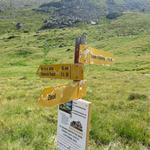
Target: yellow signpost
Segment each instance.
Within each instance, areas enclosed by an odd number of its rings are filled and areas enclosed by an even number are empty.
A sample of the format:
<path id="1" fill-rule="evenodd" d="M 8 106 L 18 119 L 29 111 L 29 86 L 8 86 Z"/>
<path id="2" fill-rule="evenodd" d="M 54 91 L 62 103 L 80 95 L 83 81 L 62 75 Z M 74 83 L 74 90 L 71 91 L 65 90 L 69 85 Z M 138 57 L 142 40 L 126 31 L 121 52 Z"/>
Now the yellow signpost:
<path id="1" fill-rule="evenodd" d="M 83 71 L 83 64 L 99 64 L 103 65 L 108 64 L 112 64 L 113 62 L 112 54 L 104 51 L 89 47 L 85 44 L 85 40 L 84 36 L 76 39 L 76 43 L 74 59 L 74 64 L 64 64 L 44 65 L 40 65 L 40 66 L 37 72 L 38 75 L 43 78 L 58 79 L 65 79 L 74 80 L 72 84 L 57 86 L 55 87 L 45 88 L 42 93 L 38 101 L 41 106 L 49 107 L 59 105 L 59 111 L 58 130 L 57 145 L 60 150 L 64 150 L 68 149 L 73 150 L 73 149 L 80 150 L 88 150 L 88 145 L 89 131 L 91 103 L 80 99 L 86 96 L 86 91 L 87 85 L 85 80 L 84 82 Z M 70 118 L 70 124 L 64 122 L 68 122 Z M 66 119 L 64 121 L 64 118 L 68 118 Z M 67 142 L 70 141 L 70 143 Z"/>
<path id="2" fill-rule="evenodd" d="M 56 64 L 52 65 L 40 65 L 40 66 L 37 72 L 38 75 L 43 78 L 59 79 L 63 79 L 78 80 L 83 80 L 83 65 L 81 64 Z"/>
<path id="3" fill-rule="evenodd" d="M 94 48 L 88 47 L 87 45 L 83 44 L 80 45 L 79 58 L 79 62 L 83 64 L 98 64 L 96 65 L 103 64 L 101 65 L 105 64 L 103 65 L 108 64 L 112 64 L 113 62 L 112 54 L 108 52 L 106 52 L 102 50 L 98 50 Z"/>
<path id="4" fill-rule="evenodd" d="M 87 86 L 86 81 L 78 81 L 80 82 L 75 82 L 71 84 L 59 86 L 55 87 L 45 88 L 42 93 L 39 100 L 39 104 L 42 106 L 48 107 L 58 105 L 63 104 L 72 100 L 81 98 L 85 96 L 86 94 L 86 88 Z"/>

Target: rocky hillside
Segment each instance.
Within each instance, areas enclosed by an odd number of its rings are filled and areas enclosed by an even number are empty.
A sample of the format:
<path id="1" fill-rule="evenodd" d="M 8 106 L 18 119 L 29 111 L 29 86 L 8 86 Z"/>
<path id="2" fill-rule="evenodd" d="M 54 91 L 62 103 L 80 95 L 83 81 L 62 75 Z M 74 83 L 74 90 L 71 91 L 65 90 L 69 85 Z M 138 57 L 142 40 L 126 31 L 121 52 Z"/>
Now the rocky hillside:
<path id="1" fill-rule="evenodd" d="M 44 19 L 43 25 L 41 29 L 54 28 L 60 28 L 73 26 L 79 23 L 85 22 L 83 23 L 97 24 L 102 17 L 106 17 L 109 19 L 114 19 L 121 15 L 122 15 L 123 12 L 130 11 L 150 12 L 150 0 L 0 0 L 0 12 L 13 10 L 13 13 L 15 9 L 25 8 L 29 8 L 30 6 L 30 9 L 38 11 L 47 13 L 50 17 L 45 20 Z"/>
<path id="2" fill-rule="evenodd" d="M 100 18 L 105 16 L 109 19 L 113 19 L 119 16 L 124 12 L 129 11 L 134 11 L 149 12 L 150 10 L 150 0 L 123 0 L 62 0 L 55 2 L 55 1 L 48 3 L 42 4 L 37 10 L 39 11 L 46 12 L 51 14 L 49 19 L 45 20 L 42 29 L 49 28 L 55 28 L 59 27 L 60 28 L 68 26 L 72 26 L 76 24 L 76 23 L 83 22 L 94 24 L 96 24 Z"/>
<path id="3" fill-rule="evenodd" d="M 43 28 L 55 28 L 57 27 L 62 28 L 68 26 L 72 26 L 80 22 L 85 22 L 94 24 L 98 21 L 100 17 L 102 12 L 100 8 L 91 2 L 87 0 L 63 0 L 59 2 L 54 2 L 46 4 L 41 5 L 39 9 L 40 11 L 51 12 L 52 12 L 52 14 L 49 19 L 44 22 Z"/>

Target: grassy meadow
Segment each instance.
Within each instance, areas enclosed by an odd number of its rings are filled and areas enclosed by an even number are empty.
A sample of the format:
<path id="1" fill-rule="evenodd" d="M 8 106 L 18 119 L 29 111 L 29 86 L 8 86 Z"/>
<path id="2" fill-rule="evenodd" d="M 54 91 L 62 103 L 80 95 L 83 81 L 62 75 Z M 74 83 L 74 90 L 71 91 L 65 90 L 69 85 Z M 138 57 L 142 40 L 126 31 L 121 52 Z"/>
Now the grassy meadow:
<path id="1" fill-rule="evenodd" d="M 56 150 L 57 107 L 49 108 L 43 108 L 37 105 L 38 98 L 43 88 L 50 86 L 55 86 L 63 83 L 67 83 L 72 81 L 58 80 L 40 79 L 36 74 L 37 69 L 40 64 L 69 63 L 73 63 L 74 43 L 74 39 L 83 33 L 87 33 L 88 37 L 87 41 L 90 46 L 108 51 L 114 54 L 115 62 L 112 66 L 85 65 L 85 78 L 88 82 L 88 91 L 85 99 L 92 102 L 92 115 L 90 137 L 89 150 L 150 150 L 150 14 L 138 13 L 127 13 L 116 20 L 110 21 L 104 19 L 100 21 L 100 24 L 94 26 L 82 24 L 78 27 L 38 31 L 42 24 L 42 22 L 47 16 L 47 14 L 37 13 L 27 9 L 23 9 L 18 13 L 5 12 L 0 12 L 0 16 L 8 16 L 7 18 L 3 17 L 0 18 L 0 150 Z M 24 26 L 22 30 L 16 30 L 14 25 L 18 22 L 22 22 Z M 12 14 L 15 17 L 8 18 Z"/>

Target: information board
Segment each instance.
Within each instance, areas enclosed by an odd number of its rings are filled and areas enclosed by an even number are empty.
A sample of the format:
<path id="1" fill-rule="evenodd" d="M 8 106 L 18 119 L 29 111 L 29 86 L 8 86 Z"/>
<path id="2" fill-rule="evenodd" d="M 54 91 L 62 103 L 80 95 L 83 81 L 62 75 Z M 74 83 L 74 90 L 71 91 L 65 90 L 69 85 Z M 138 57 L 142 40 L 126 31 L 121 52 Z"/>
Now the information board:
<path id="1" fill-rule="evenodd" d="M 88 147 L 89 133 L 90 119 L 91 103 L 81 99 L 78 100 L 70 102 L 59 106 L 58 113 L 58 118 L 57 137 L 57 144 L 58 150 L 87 150 Z"/>
<path id="2" fill-rule="evenodd" d="M 100 50 L 93 48 L 89 47 L 86 45 L 80 45 L 79 58 L 79 62 L 83 64 L 103 64 L 101 65 L 105 64 L 103 65 L 108 64 L 112 64 L 113 61 L 112 54 L 108 52 L 101 50 Z"/>
<path id="3" fill-rule="evenodd" d="M 40 65 L 40 66 L 37 72 L 38 75 L 43 78 L 58 79 L 63 79 L 78 80 L 83 80 L 83 65 L 81 64 L 56 64 L 52 65 Z"/>
<path id="4" fill-rule="evenodd" d="M 72 99 L 78 99 L 84 97 L 86 94 L 86 90 L 87 86 L 86 81 L 82 80 L 83 81 L 73 82 L 72 84 L 57 86 L 55 87 L 45 88 L 42 93 L 39 99 L 39 104 L 42 106 L 48 107 L 57 105 L 62 104 L 63 104 L 70 101 Z"/>

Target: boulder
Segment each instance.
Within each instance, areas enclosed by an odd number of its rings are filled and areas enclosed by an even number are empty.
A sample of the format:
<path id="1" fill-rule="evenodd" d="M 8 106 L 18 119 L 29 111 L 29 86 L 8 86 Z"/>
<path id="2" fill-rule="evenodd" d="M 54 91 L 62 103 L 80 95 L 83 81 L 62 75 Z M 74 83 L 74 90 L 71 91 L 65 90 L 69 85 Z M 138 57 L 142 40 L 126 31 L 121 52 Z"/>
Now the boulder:
<path id="1" fill-rule="evenodd" d="M 16 25 L 16 29 L 18 30 L 22 28 L 23 26 L 23 24 L 18 22 Z"/>

